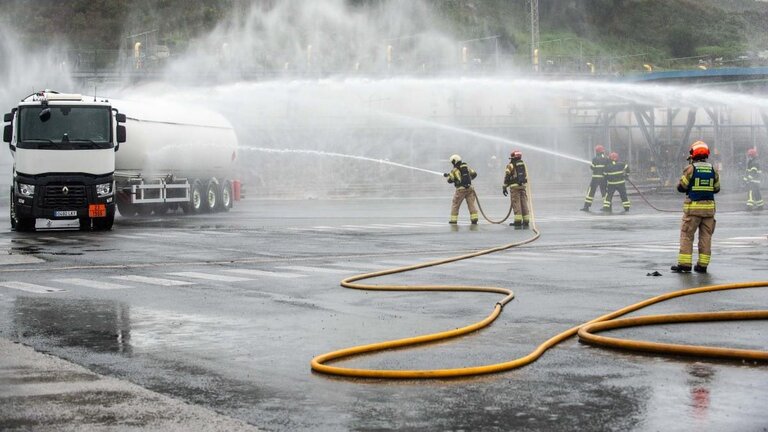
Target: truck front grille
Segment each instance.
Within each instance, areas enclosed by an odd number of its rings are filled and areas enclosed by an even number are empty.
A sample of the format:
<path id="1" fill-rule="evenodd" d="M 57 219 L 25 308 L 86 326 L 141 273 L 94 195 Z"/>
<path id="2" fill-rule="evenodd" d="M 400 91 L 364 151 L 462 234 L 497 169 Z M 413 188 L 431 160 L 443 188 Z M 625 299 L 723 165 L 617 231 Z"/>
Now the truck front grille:
<path id="1" fill-rule="evenodd" d="M 79 185 L 50 185 L 45 187 L 45 192 L 43 196 L 43 207 L 53 209 L 82 208 L 87 204 L 87 196 L 85 186 Z M 67 189 L 66 194 L 64 190 L 65 186 Z"/>

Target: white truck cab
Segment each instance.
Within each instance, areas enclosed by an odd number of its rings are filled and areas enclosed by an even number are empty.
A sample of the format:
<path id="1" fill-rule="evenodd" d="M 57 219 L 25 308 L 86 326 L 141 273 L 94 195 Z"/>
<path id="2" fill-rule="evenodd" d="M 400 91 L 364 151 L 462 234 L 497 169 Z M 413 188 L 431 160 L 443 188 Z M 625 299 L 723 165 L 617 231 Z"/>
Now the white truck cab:
<path id="1" fill-rule="evenodd" d="M 14 160 L 13 178 L 10 196 L 10 217 L 12 228 L 18 231 L 34 231 L 36 218 L 57 219 L 79 219 L 81 230 L 110 230 L 113 224 L 115 213 L 115 153 L 125 138 L 125 115 L 117 112 L 106 99 L 82 96 L 78 94 L 62 94 L 48 89 L 26 97 L 9 113 L 5 114 L 4 141 L 8 143 Z"/>

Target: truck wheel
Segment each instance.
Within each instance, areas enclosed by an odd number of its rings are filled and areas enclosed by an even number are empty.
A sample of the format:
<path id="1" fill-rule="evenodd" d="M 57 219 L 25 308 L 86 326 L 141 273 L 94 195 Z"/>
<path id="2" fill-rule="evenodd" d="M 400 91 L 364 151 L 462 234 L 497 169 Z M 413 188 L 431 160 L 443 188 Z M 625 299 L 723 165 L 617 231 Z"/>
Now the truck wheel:
<path id="1" fill-rule="evenodd" d="M 199 180 L 193 180 L 190 185 L 190 198 L 189 202 L 183 204 L 182 209 L 185 214 L 196 214 L 200 213 L 203 206 L 203 198 L 202 185 Z"/>
<path id="2" fill-rule="evenodd" d="M 218 181 L 214 178 L 210 178 L 206 184 L 205 191 L 203 197 L 204 200 L 203 205 L 203 210 L 206 212 L 214 212 L 218 209 L 219 203 L 221 200 L 221 193 Z"/>
<path id="3" fill-rule="evenodd" d="M 218 210 L 223 212 L 229 211 L 232 206 L 232 200 L 233 196 L 232 189 L 232 185 L 230 181 L 225 181 L 221 189 L 221 198 L 219 201 L 219 206 Z"/>
<path id="4" fill-rule="evenodd" d="M 10 216 L 11 226 L 12 230 L 19 232 L 31 232 L 35 231 L 36 218 L 25 218 L 17 216 L 16 211 L 16 207 L 14 201 L 13 187 L 11 187 L 10 200 Z"/>
<path id="5" fill-rule="evenodd" d="M 91 221 L 92 219 L 88 217 L 82 217 L 78 219 L 80 224 L 79 229 L 81 231 L 90 231 L 91 229 Z"/>
<path id="6" fill-rule="evenodd" d="M 111 230 L 114 222 L 114 216 L 115 216 L 114 212 L 110 213 L 108 212 L 106 217 L 102 218 L 96 218 L 92 219 L 93 223 L 93 227 L 94 231 L 107 231 Z"/>
<path id="7" fill-rule="evenodd" d="M 117 206 L 118 210 L 122 216 L 127 217 L 134 217 L 137 213 L 135 205 L 129 202 L 125 202 L 118 199 L 117 202 Z"/>

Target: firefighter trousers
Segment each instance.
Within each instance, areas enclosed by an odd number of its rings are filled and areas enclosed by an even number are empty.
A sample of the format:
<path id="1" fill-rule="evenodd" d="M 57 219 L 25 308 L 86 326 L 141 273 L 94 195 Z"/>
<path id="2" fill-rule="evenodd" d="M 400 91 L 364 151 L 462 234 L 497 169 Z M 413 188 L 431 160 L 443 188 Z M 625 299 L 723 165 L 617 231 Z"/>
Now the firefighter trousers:
<path id="1" fill-rule="evenodd" d="M 685 213 L 682 219 L 680 237 L 680 245 L 678 259 L 678 265 L 691 267 L 692 263 L 692 253 L 695 234 L 698 229 L 698 265 L 705 268 L 709 265 L 711 258 L 711 254 L 712 236 L 715 230 L 716 222 L 714 215 L 714 211 L 709 215 L 698 213 L 697 215 Z"/>
<path id="2" fill-rule="evenodd" d="M 474 190 L 471 186 L 466 188 L 457 188 L 453 197 L 449 223 L 457 223 L 458 219 L 459 210 L 462 203 L 465 199 L 467 201 L 467 205 L 470 213 L 470 220 L 474 223 L 478 221 L 478 212 L 476 204 L 476 198 Z"/>
<path id="3" fill-rule="evenodd" d="M 514 222 L 516 225 L 527 224 L 530 222 L 530 218 L 527 192 L 525 186 L 513 186 L 508 189 L 514 214 Z"/>
<path id="4" fill-rule="evenodd" d="M 588 208 L 592 205 L 595 194 L 598 188 L 600 189 L 600 193 L 601 197 L 606 197 L 607 187 L 606 181 L 604 177 L 592 177 L 590 184 L 586 193 L 585 200 L 585 208 Z"/>
<path id="5" fill-rule="evenodd" d="M 608 183 L 607 186 L 607 191 L 603 203 L 603 210 L 611 210 L 612 206 L 612 201 L 614 193 L 618 192 L 621 199 L 623 208 L 626 210 L 630 209 L 631 204 L 628 198 L 625 183 L 613 184 Z"/>
<path id="6" fill-rule="evenodd" d="M 747 198 L 747 205 L 748 209 L 762 209 L 764 206 L 764 201 L 761 194 L 760 187 L 760 183 L 750 182 L 747 187 L 748 187 Z"/>

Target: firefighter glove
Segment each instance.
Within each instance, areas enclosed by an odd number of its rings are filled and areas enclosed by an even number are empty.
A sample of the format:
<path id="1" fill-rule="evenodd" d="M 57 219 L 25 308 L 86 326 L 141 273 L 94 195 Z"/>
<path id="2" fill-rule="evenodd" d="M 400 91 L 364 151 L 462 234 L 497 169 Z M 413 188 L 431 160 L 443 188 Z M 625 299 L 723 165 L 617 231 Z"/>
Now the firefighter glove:
<path id="1" fill-rule="evenodd" d="M 443 173 L 443 176 L 447 178 L 448 176 L 449 178 L 449 173 Z"/>
<path id="2" fill-rule="evenodd" d="M 508 196 L 507 187 L 505 186 L 502 187 L 502 192 L 504 196 Z"/>

